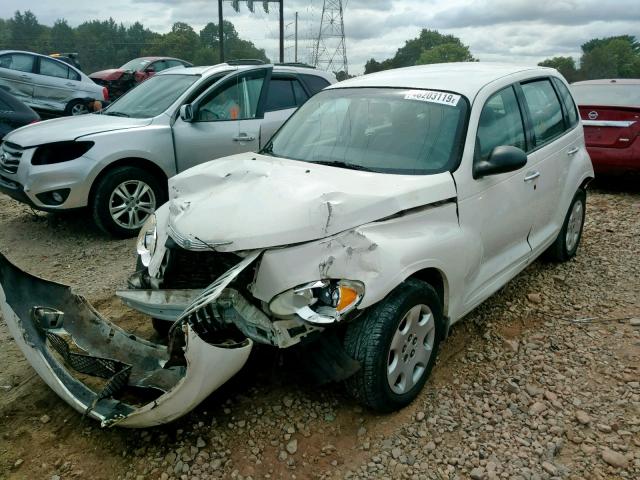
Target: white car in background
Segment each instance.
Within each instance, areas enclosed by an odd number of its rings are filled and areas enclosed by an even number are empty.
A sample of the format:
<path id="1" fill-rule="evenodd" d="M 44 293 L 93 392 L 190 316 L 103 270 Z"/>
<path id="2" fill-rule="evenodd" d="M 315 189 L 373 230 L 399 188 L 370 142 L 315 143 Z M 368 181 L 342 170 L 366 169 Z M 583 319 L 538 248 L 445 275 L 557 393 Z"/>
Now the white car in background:
<path id="1" fill-rule="evenodd" d="M 25 51 L 7 50 L 0 50 L 0 86 L 6 87 L 10 93 L 27 105 L 37 110 L 69 115 L 78 115 L 88 113 L 87 100 L 107 101 L 109 97 L 107 88 L 99 85 L 78 69 L 67 63 L 48 56 Z"/>
<path id="2" fill-rule="evenodd" d="M 73 407 L 105 424 L 138 427 L 168 422 L 187 412 L 243 367 L 255 342 L 279 349 L 298 348 L 297 359 L 311 365 L 328 380 L 346 380 L 349 391 L 366 406 L 384 413 L 404 407 L 419 394 L 435 362 L 438 350 L 449 329 L 546 251 L 554 261 L 571 260 L 579 247 L 585 215 L 586 185 L 594 176 L 577 110 L 565 80 L 553 69 L 482 63 L 421 66 L 367 75 L 330 86 L 304 104 L 259 153 L 245 153 L 199 165 L 170 179 L 170 200 L 142 227 L 137 246 L 142 266 L 130 279 L 131 289 L 118 293 L 126 304 L 168 325 L 168 349 L 125 333 L 102 317 L 67 288 L 24 274 L 0 255 L 0 297 L 3 316 L 18 345 L 42 378 Z M 103 390 L 81 385 L 74 370 L 109 379 Z M 154 394 L 142 406 L 122 394 L 135 388 Z M 76 360 L 71 355 L 68 343 L 73 342 L 88 354 Z"/>
<path id="3" fill-rule="evenodd" d="M 0 191 L 37 209 L 48 211 L 58 211 L 89 207 L 96 223 L 104 231 L 119 237 L 134 236 L 150 215 L 168 199 L 167 179 L 191 167 L 216 158 L 243 152 L 260 150 L 294 111 L 322 88 L 336 82 L 334 74 L 297 65 L 225 64 L 205 67 L 175 68 L 162 71 L 135 87 L 99 113 L 70 118 L 53 119 L 16 130 L 6 136 L 0 150 Z"/>

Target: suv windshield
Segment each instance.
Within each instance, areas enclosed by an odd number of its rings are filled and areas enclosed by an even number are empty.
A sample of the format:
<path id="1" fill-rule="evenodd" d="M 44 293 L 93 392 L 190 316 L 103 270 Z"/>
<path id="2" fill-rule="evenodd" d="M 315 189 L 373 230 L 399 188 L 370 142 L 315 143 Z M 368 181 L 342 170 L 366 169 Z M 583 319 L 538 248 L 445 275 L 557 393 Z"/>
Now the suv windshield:
<path id="1" fill-rule="evenodd" d="M 291 159 L 375 172 L 406 174 L 427 174 L 445 171 L 457 163 L 462 144 L 462 134 L 468 108 L 466 100 L 462 97 L 448 92 L 383 88 L 361 88 L 357 89 L 335 89 L 322 92 L 311 98 L 276 135 L 263 153 Z"/>
<path id="2" fill-rule="evenodd" d="M 610 84 L 588 84 L 584 85 L 571 85 L 571 90 L 578 105 L 617 106 L 640 106 L 640 85 L 618 84 L 620 85 Z"/>
<path id="3" fill-rule="evenodd" d="M 147 80 L 128 92 L 104 110 L 104 114 L 108 115 L 141 118 L 149 118 L 154 117 L 162 113 L 170 106 L 194 83 L 201 77 L 194 75 L 157 75 Z"/>
<path id="4" fill-rule="evenodd" d="M 152 62 L 148 59 L 139 58 L 131 60 L 120 67 L 120 69 L 128 71 L 142 71 L 147 65 Z"/>

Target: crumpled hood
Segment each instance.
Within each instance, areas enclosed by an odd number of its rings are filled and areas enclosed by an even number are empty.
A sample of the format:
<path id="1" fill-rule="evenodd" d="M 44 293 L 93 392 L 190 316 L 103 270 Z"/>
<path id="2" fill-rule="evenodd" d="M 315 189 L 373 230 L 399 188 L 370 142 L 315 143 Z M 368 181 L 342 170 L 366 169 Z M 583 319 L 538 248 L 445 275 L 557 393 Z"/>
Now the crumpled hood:
<path id="1" fill-rule="evenodd" d="M 53 142 L 73 140 L 83 136 L 110 131 L 147 126 L 151 123 L 152 119 L 142 119 L 119 117 L 97 114 L 87 114 L 78 116 L 64 117 L 43 121 L 22 127 L 11 132 L 3 140 L 26 148 Z"/>
<path id="2" fill-rule="evenodd" d="M 107 81 L 116 80 L 120 78 L 124 74 L 124 70 L 120 69 L 107 69 L 105 70 L 99 71 L 89 74 L 89 78 L 102 80 Z"/>
<path id="3" fill-rule="evenodd" d="M 169 232 L 174 239 L 184 245 L 185 238 L 192 246 L 205 247 L 203 241 L 221 251 L 234 251 L 286 245 L 320 239 L 413 208 L 456 197 L 455 185 L 449 172 L 432 175 L 399 175 L 365 172 L 284 159 L 252 153 L 246 153 L 208 162 L 190 169 L 170 179 Z"/>

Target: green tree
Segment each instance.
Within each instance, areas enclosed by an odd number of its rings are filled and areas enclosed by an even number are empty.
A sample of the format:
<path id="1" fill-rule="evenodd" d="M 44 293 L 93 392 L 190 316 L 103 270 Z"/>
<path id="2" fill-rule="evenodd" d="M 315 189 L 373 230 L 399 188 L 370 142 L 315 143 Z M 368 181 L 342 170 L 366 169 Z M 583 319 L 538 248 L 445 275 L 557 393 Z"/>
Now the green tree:
<path id="1" fill-rule="evenodd" d="M 595 39 L 588 42 L 582 46 L 584 53 L 581 59 L 581 76 L 586 79 L 611 78 L 636 78 L 640 77 L 640 49 L 637 41 L 631 36 L 626 35 L 624 36 L 613 37 L 602 39 Z"/>
<path id="2" fill-rule="evenodd" d="M 411 66 L 421 63 L 435 63 L 434 60 L 439 62 L 446 61 L 472 61 L 474 60 L 469 51 L 469 48 L 462 43 L 460 39 L 452 35 L 445 35 L 433 30 L 423 29 L 418 37 L 406 41 L 404 46 L 398 49 L 392 58 L 379 62 L 374 59 L 370 59 L 365 66 L 365 73 L 370 73 L 387 69 Z M 423 59 L 420 58 L 425 55 Z"/>
<path id="3" fill-rule="evenodd" d="M 447 43 L 432 47 L 432 48 L 423 50 L 416 64 L 430 64 L 439 63 L 462 62 L 474 61 L 474 59 L 470 52 L 468 47 L 459 43 Z"/>
<path id="4" fill-rule="evenodd" d="M 57 19 L 50 31 L 50 45 L 52 52 L 71 52 L 75 47 L 75 34 L 73 29 L 68 24 L 66 20 L 62 19 Z"/>
<path id="5" fill-rule="evenodd" d="M 566 57 L 558 56 L 543 61 L 538 64 L 540 66 L 554 68 L 560 72 L 565 78 L 570 83 L 575 81 L 579 79 L 579 73 L 576 67 L 575 60 L 571 57 Z"/>
<path id="6" fill-rule="evenodd" d="M 9 20 L 10 30 L 10 38 L 11 48 L 20 49 L 30 49 L 39 50 L 43 47 L 39 42 L 43 30 L 43 26 L 39 24 L 36 17 L 29 9 L 22 14 L 18 9 L 15 13 L 13 18 Z"/>

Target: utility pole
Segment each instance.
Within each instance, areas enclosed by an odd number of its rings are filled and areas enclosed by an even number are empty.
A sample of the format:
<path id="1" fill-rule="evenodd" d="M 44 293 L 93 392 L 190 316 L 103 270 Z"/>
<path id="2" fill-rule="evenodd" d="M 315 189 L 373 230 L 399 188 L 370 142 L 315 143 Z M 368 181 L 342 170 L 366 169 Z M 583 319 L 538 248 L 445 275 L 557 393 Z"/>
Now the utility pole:
<path id="1" fill-rule="evenodd" d="M 295 15 L 295 26 L 294 55 L 294 62 L 297 63 L 298 61 L 298 13 L 296 10 Z"/>
<path id="2" fill-rule="evenodd" d="M 343 12 L 343 4 L 342 0 L 324 0 L 319 32 L 313 51 L 313 65 L 326 71 L 339 72 L 343 71 L 348 75 L 348 65 L 346 51 Z"/>
<path id="3" fill-rule="evenodd" d="M 235 11 L 238 12 L 240 2 L 246 2 L 250 12 L 254 12 L 254 4 L 255 0 L 218 0 L 218 19 L 219 25 L 218 29 L 219 33 L 220 61 L 222 64 L 225 60 L 224 49 L 223 26 L 223 1 L 231 2 Z M 279 49 L 280 63 L 284 63 L 284 0 L 264 0 L 262 1 L 264 12 L 269 13 L 269 3 L 279 3 L 279 25 L 280 45 Z"/>
<path id="4" fill-rule="evenodd" d="M 220 63 L 223 63 L 225 60 L 224 49 L 223 26 L 223 17 L 222 0 L 218 0 L 218 14 L 219 26 L 218 30 L 219 34 L 219 53 Z"/>

